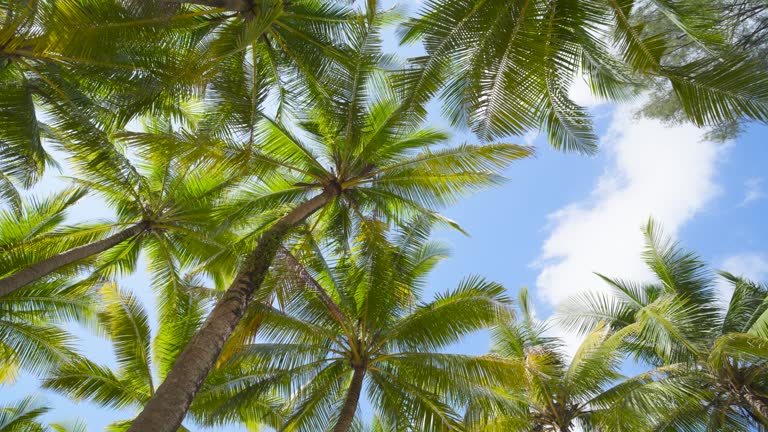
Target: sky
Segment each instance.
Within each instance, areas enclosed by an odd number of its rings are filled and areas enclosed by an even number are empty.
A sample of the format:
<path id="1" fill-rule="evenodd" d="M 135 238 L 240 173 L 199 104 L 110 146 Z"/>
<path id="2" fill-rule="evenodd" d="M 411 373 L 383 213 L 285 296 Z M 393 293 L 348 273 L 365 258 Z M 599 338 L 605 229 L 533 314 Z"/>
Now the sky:
<path id="1" fill-rule="evenodd" d="M 430 279 L 426 297 L 455 287 L 462 278 L 475 273 L 504 284 L 512 296 L 526 286 L 534 299 L 537 316 L 545 319 L 577 292 L 606 289 L 593 272 L 640 281 L 650 277 L 640 259 L 643 243 L 641 228 L 651 216 L 660 223 L 666 233 L 698 253 L 713 267 L 768 281 L 768 183 L 768 126 L 752 125 L 733 142 L 721 143 L 706 141 L 703 131 L 688 125 L 669 126 L 653 120 L 635 118 L 632 105 L 601 104 L 591 99 L 578 84 L 572 96 L 592 109 L 600 137 L 600 153 L 590 157 L 551 150 L 544 137 L 533 134 L 508 140 L 537 147 L 536 157 L 516 162 L 505 174 L 508 180 L 502 186 L 475 195 L 444 211 L 445 215 L 458 222 L 470 235 L 438 230 L 433 236 L 450 244 L 453 255 L 436 269 Z M 112 421 L 132 418 L 134 412 L 99 408 L 87 402 L 74 403 L 52 393 L 37 391 L 35 378 L 26 374 L 13 386 L 0 386 L 0 405 L 34 392 L 55 409 L 45 419 L 57 421 L 78 418 L 86 419 L 90 430 L 100 430 Z M 83 351 L 98 362 L 113 363 L 108 343 L 77 329 Z M 109 211 L 97 200 L 89 198 L 78 204 L 70 216 L 75 220 L 111 217 Z M 144 271 L 121 280 L 122 286 L 134 290 L 152 311 L 150 284 Z M 480 333 L 453 347 L 462 353 L 483 354 L 489 349 L 488 335 Z M 35 192 L 55 191 L 64 184 L 55 173 L 47 176 Z M 430 123 L 446 126 L 435 103 L 430 112 Z M 572 348 L 578 345 L 578 338 L 555 328 Z M 453 144 L 473 141 L 469 134 L 459 131 L 454 138 Z M 386 50 L 395 50 L 396 42 L 390 34 L 385 41 Z M 417 46 L 397 51 L 404 56 L 412 55 Z M 234 426 L 220 431 L 246 430 Z"/>

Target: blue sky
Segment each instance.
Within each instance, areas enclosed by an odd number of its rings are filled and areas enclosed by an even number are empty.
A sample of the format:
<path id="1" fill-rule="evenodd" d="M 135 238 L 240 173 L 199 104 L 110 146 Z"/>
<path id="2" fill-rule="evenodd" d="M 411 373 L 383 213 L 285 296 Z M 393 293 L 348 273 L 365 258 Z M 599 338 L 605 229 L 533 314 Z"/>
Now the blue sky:
<path id="1" fill-rule="evenodd" d="M 768 171 L 768 127 L 754 125 L 732 143 L 714 143 L 703 140 L 703 132 L 689 126 L 667 127 L 655 121 L 637 119 L 631 115 L 632 107 L 598 104 L 577 87 L 573 97 L 592 108 L 601 138 L 601 152 L 593 158 L 550 150 L 544 138 L 531 135 L 509 141 L 536 145 L 537 156 L 517 163 L 507 171 L 507 184 L 471 197 L 443 213 L 460 223 L 470 234 L 469 238 L 455 232 L 439 231 L 434 236 L 449 243 L 454 253 L 434 272 L 427 295 L 454 287 L 462 277 L 476 273 L 503 283 L 514 296 L 522 286 L 531 290 L 539 317 L 546 317 L 573 293 L 603 287 L 591 272 L 637 279 L 649 277 L 639 258 L 642 247 L 641 226 L 652 215 L 664 226 L 666 232 L 700 254 L 715 267 L 764 280 L 768 279 Z M 36 392 L 54 407 L 47 419 L 60 420 L 78 417 L 87 419 L 89 430 L 100 430 L 111 421 L 130 418 L 133 412 L 100 409 L 87 402 L 76 404 L 49 392 L 37 392 L 35 379 L 24 375 L 17 384 L 0 388 L 0 404 Z M 112 362 L 108 344 L 80 330 L 83 350 L 97 361 Z M 95 199 L 83 200 L 72 213 L 72 219 L 110 218 L 109 211 Z M 147 275 L 140 273 L 122 280 L 122 285 L 136 291 L 148 304 L 152 302 Z M 487 336 L 480 334 L 455 347 L 462 352 L 482 353 L 488 350 Z M 55 190 L 64 184 L 50 174 L 37 191 Z M 431 123 L 442 124 L 437 103 L 431 111 Z M 473 140 L 464 132 L 455 133 L 456 143 Z M 404 57 L 418 52 L 416 46 L 399 51 Z M 389 51 L 397 46 L 390 35 L 385 44 Z M 568 336 L 572 345 L 577 343 L 576 337 Z M 238 427 L 218 430 L 245 430 Z"/>

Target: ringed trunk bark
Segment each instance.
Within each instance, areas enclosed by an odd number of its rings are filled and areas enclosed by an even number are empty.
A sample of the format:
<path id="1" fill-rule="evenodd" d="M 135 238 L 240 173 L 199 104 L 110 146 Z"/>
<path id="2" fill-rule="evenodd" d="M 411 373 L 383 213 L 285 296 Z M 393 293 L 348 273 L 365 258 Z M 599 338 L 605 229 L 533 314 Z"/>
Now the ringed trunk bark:
<path id="1" fill-rule="evenodd" d="M 362 366 L 355 366 L 349 390 L 336 425 L 333 430 L 333 432 L 347 432 L 350 430 L 359 401 L 362 390 L 366 368 Z"/>
<path id="2" fill-rule="evenodd" d="M 63 267 L 105 251 L 128 239 L 133 237 L 145 231 L 149 226 L 149 222 L 141 222 L 106 238 L 81 246 L 72 249 L 34 264 L 18 272 L 4 278 L 0 280 L 0 297 L 8 294 L 30 283 Z"/>
<path id="3" fill-rule="evenodd" d="M 340 192 L 338 186 L 328 187 L 320 194 L 301 204 L 261 235 L 255 249 L 243 264 L 238 275 L 208 316 L 202 326 L 177 359 L 172 369 L 143 410 L 133 422 L 127 432 L 177 432 L 196 393 L 215 364 L 225 344 L 242 317 L 254 293 L 261 285 L 284 237 L 290 230 L 325 205 Z"/>

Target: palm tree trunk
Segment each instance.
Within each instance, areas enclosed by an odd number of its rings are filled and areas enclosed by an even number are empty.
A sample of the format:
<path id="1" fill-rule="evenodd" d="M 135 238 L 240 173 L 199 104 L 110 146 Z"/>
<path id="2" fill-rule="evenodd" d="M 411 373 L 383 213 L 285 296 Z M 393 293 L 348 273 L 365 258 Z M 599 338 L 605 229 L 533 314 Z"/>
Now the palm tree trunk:
<path id="1" fill-rule="evenodd" d="M 195 395 L 218 359 L 223 347 L 242 317 L 254 293 L 261 285 L 283 239 L 288 232 L 316 211 L 324 206 L 340 193 L 339 185 L 333 185 L 326 188 L 322 193 L 303 203 L 281 219 L 259 237 L 257 246 L 243 264 L 238 275 L 208 316 L 200 329 L 177 359 L 174 366 L 156 392 L 129 428 L 127 432 L 176 432 L 180 425 Z"/>
<path id="2" fill-rule="evenodd" d="M 63 267 L 105 251 L 128 239 L 133 237 L 145 231 L 149 226 L 149 222 L 141 222 L 106 238 L 81 246 L 72 249 L 36 263 L 20 271 L 0 280 L 0 297 L 8 294 L 30 283 Z"/>
<path id="3" fill-rule="evenodd" d="M 750 406 L 753 416 L 760 424 L 768 426 L 768 406 L 762 398 L 753 392 L 748 389 L 744 389 L 742 393 L 742 397 L 747 403 Z"/>
<path id="4" fill-rule="evenodd" d="M 346 398 L 336 425 L 333 430 L 333 432 L 347 432 L 350 430 L 359 401 L 362 390 L 363 383 L 366 370 L 364 366 L 359 366 L 355 365 L 352 380 Z"/>

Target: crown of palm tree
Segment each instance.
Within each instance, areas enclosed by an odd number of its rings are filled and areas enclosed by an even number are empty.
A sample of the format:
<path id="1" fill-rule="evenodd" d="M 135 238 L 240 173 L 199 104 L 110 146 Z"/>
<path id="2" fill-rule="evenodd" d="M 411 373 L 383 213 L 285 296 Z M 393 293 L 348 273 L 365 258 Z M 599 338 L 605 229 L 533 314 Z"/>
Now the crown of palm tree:
<path id="1" fill-rule="evenodd" d="M 622 399 L 627 391 L 619 371 L 624 352 L 620 349 L 621 338 L 610 335 L 604 326 L 599 326 L 590 332 L 570 358 L 565 352 L 561 339 L 546 335 L 552 331 L 548 323 L 539 321 L 533 317 L 527 291 L 523 290 L 519 297 L 520 318 L 515 322 L 493 328 L 493 354 L 507 360 L 510 371 L 515 371 L 516 382 L 511 386 L 480 389 L 468 409 L 465 421 L 469 431 L 572 431 L 581 428 L 587 430 L 644 430 L 647 425 L 643 416 Z"/>
<path id="2" fill-rule="evenodd" d="M 38 231 L 19 239 L 13 250 L 19 252 L 5 257 L 8 261 L 20 256 L 5 269 L 0 284 L 3 293 L 10 292 L 38 278 L 65 272 L 70 275 L 75 275 L 89 264 L 95 266 L 97 275 L 110 277 L 134 269 L 142 248 L 149 251 L 153 273 L 171 277 L 173 272 L 192 261 L 196 251 L 215 248 L 215 222 L 210 216 L 217 202 L 237 178 L 222 170 L 188 161 L 182 162 L 167 150 L 161 152 L 141 151 L 134 163 L 118 149 L 117 144 L 96 129 L 87 129 L 99 143 L 90 142 L 88 136 L 60 142 L 60 146 L 68 150 L 72 167 L 76 170 L 77 177 L 69 179 L 82 188 L 60 194 L 52 199 L 54 204 L 68 198 L 68 205 L 81 197 L 86 190 L 102 198 L 116 213 L 118 221 L 56 232 L 45 226 L 34 228 Z M 27 220 L 19 227 L 34 226 L 34 220 Z M 52 224 L 64 216 L 58 215 L 45 223 Z M 151 127 L 167 127 L 159 119 Z M 30 215 L 22 213 L 13 219 L 28 219 Z M 219 229 L 221 236 L 227 233 Z M 15 237 L 7 238 L 13 243 Z"/>
<path id="3" fill-rule="evenodd" d="M 510 316 L 509 303 L 501 286 L 476 277 L 467 278 L 454 290 L 437 296 L 434 301 L 421 304 L 418 300 L 429 272 L 447 253 L 441 245 L 426 241 L 429 230 L 423 221 L 389 241 L 373 227 L 350 253 L 329 260 L 306 250 L 298 256 L 285 249 L 280 261 L 283 288 L 290 292 L 284 311 L 261 304 L 252 306 L 263 314 L 258 340 L 244 346 L 228 363 L 238 365 L 221 384 L 201 393 L 193 406 L 210 422 L 241 418 L 249 402 L 277 387 L 286 399 L 286 417 L 280 430 L 312 431 L 325 430 L 348 431 L 364 387 L 379 416 L 401 429 L 426 430 L 451 430 L 459 427 L 460 420 L 454 409 L 467 401 L 468 388 L 502 378 L 501 368 L 494 358 L 444 353 L 444 349 L 469 334 Z"/>
<path id="4" fill-rule="evenodd" d="M 765 362 L 768 352 L 768 291 L 759 285 L 726 273 L 721 274 L 734 288 L 728 305 L 723 304 L 715 294 L 715 279 L 706 266 L 695 254 L 685 251 L 661 235 L 657 226 L 651 221 L 646 228 L 647 249 L 644 257 L 648 266 L 659 279 L 659 283 L 639 284 L 603 277 L 613 291 L 608 294 L 593 293 L 576 298 L 562 314 L 561 321 L 575 329 L 588 330 L 604 320 L 624 341 L 624 350 L 657 367 L 626 382 L 628 400 L 640 409 L 655 413 L 653 419 L 659 429 L 699 430 L 703 428 L 745 431 L 765 428 L 768 424 L 768 375 Z M 675 409 L 660 411 L 654 409 L 670 406 Z"/>

